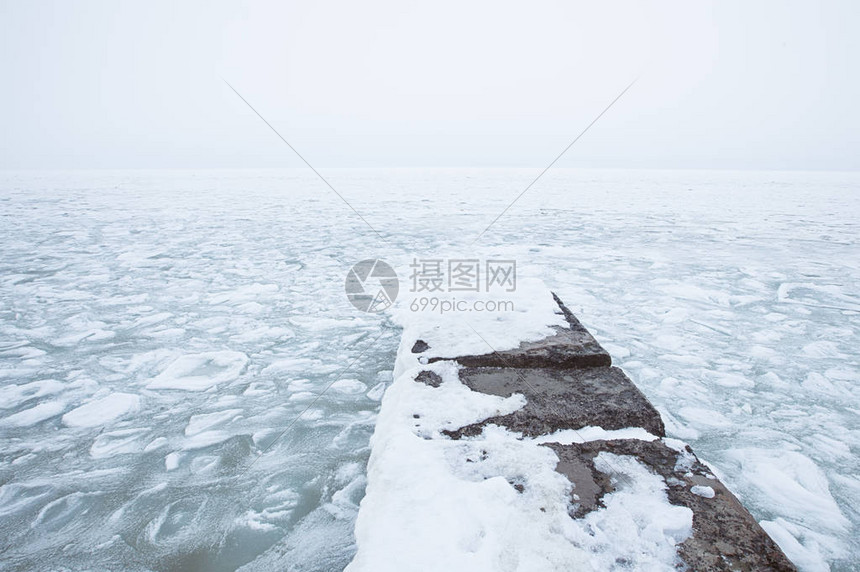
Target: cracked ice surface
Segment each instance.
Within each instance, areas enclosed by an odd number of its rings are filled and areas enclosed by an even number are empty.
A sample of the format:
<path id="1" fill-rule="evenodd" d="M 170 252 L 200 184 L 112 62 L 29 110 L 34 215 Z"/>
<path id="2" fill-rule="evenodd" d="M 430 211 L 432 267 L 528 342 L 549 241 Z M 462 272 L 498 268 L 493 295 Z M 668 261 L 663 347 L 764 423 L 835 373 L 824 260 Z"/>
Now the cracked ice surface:
<path id="1" fill-rule="evenodd" d="M 515 258 L 520 276 L 540 278 L 564 300 L 662 413 L 670 435 L 689 442 L 803 570 L 853 570 L 860 561 L 860 464 L 860 380 L 858 374 L 860 179 L 853 174 L 559 171 L 550 170 L 472 249 L 469 243 L 534 178 L 535 170 L 325 170 L 324 175 L 389 242 L 382 242 L 311 174 L 302 171 L 5 173 L 0 178 L 0 483 L 0 567 L 45 568 L 49 564 L 81 568 L 176 569 L 331 570 L 343 567 L 354 555 L 353 529 L 382 382 L 388 382 L 400 333 L 385 318 L 356 313 L 343 296 L 343 278 L 353 262 L 370 257 L 386 258 L 401 275 L 401 300 L 405 302 L 412 257 Z M 317 403 L 313 398 L 356 358 L 354 367 Z M 92 414 L 76 425 L 74 413 L 91 404 Z"/>
<path id="2" fill-rule="evenodd" d="M 0 282 L 0 569 L 176 569 L 234 570 L 269 550 L 308 569 L 337 569 L 351 559 L 353 522 L 363 490 L 367 445 L 379 399 L 365 394 L 388 379 L 399 334 L 378 317 L 354 313 L 341 292 L 344 271 L 364 245 L 363 235 L 340 226 L 331 237 L 318 224 L 333 205 L 313 197 L 317 192 L 289 191 L 290 177 L 203 176 L 163 173 L 2 176 L 0 191 Z M 320 391 L 356 358 L 351 371 L 296 421 Z M 254 189 L 260 200 L 240 200 L 244 189 Z M 304 392 L 310 399 L 291 399 Z"/>

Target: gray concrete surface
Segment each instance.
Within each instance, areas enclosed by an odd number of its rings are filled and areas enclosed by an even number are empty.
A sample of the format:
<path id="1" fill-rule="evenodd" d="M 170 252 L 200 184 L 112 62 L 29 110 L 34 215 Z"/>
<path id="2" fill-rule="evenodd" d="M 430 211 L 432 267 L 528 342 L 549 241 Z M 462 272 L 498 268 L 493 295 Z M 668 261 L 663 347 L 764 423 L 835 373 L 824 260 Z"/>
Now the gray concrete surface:
<path id="1" fill-rule="evenodd" d="M 500 425 L 529 437 L 551 434 L 561 429 L 580 429 L 587 426 L 598 426 L 608 430 L 639 426 L 657 437 L 665 437 L 664 423 L 655 408 L 620 369 L 612 367 L 609 355 L 555 295 L 554 296 L 570 328 L 557 328 L 556 334 L 541 341 L 524 344 L 514 350 L 454 358 L 462 367 L 459 379 L 472 390 L 505 397 L 521 392 L 527 399 L 526 406 L 513 414 L 495 417 L 446 433 L 452 439 L 479 436 L 486 424 Z M 591 441 L 579 444 L 545 443 L 560 457 L 556 470 L 565 475 L 574 486 L 569 508 L 570 518 L 580 518 L 601 507 L 604 496 L 623 486 L 595 468 L 594 459 L 602 451 L 633 457 L 665 480 L 669 503 L 690 508 L 693 513 L 693 535 L 679 546 L 679 568 L 699 572 L 736 571 L 794 571 L 795 567 L 737 499 L 690 450 L 677 451 L 661 440 L 618 439 Z M 425 370 L 416 377 L 417 382 L 435 385 L 442 381 L 436 374 Z M 696 485 L 712 487 L 714 494 L 711 499 L 694 493 L 690 489 Z M 422 353 L 430 348 L 420 340 L 413 348 L 413 353 Z"/>

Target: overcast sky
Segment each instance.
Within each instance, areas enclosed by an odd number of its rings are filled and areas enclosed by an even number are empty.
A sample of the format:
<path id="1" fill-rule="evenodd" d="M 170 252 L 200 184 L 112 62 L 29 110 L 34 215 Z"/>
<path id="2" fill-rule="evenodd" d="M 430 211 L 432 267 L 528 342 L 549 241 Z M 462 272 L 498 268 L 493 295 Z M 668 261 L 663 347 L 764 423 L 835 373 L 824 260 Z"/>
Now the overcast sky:
<path id="1" fill-rule="evenodd" d="M 570 167 L 724 168 L 747 169 L 860 169 L 860 4 L 855 1 L 583 2 L 559 1 L 480 2 L 456 1 L 152 2 L 0 1 L 0 168 L 296 167 L 302 164 L 220 79 L 225 78 L 315 166 L 544 166 L 634 79 L 639 81 L 558 164 Z"/>

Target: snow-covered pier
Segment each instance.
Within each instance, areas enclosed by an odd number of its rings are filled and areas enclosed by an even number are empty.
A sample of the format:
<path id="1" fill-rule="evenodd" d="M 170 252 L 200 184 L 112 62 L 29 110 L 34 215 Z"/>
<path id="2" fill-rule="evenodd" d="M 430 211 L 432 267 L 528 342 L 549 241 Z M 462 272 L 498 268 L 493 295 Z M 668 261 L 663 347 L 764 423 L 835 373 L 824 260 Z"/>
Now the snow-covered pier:
<path id="1" fill-rule="evenodd" d="M 659 413 L 562 302 L 537 282 L 519 292 L 518 311 L 510 316 L 429 319 L 403 313 L 397 319 L 405 326 L 392 385 L 385 394 L 372 443 L 367 491 L 355 526 L 359 550 L 348 571 L 617 570 L 795 570 L 793 565 L 738 500 L 684 442 L 667 437 Z"/>

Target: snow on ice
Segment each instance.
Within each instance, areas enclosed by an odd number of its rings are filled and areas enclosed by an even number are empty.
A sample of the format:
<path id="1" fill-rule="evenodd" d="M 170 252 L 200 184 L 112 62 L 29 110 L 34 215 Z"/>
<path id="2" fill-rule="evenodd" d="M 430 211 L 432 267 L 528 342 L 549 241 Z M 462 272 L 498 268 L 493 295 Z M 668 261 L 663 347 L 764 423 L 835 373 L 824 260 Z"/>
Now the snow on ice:
<path id="1" fill-rule="evenodd" d="M 410 261 L 420 256 L 515 259 L 524 292 L 534 277 L 559 294 L 661 413 L 671 436 L 686 440 L 748 507 L 801 570 L 852 570 L 860 563 L 860 460 L 860 359 L 858 232 L 860 185 L 857 174 L 551 170 L 471 248 L 472 239 L 535 177 L 532 170 L 326 170 L 325 176 L 387 240 L 382 243 L 307 171 L 4 173 L 0 177 L 0 483 L 0 546 L 6 567 L 36 569 L 53 568 L 58 550 L 69 568 L 162 569 L 192 563 L 208 570 L 283 570 L 285 562 L 301 562 L 305 570 L 343 569 L 355 557 L 354 525 L 365 482 L 363 471 L 380 401 L 404 399 L 390 373 L 401 331 L 387 316 L 357 314 L 341 287 L 350 265 L 369 256 L 384 258 L 401 274 L 401 299 L 406 301 Z M 560 547 L 578 534 L 553 511 L 536 515 L 537 528 L 559 524 L 547 538 L 532 538 L 529 525 L 501 531 L 484 526 L 485 513 L 463 522 L 441 521 L 432 532 L 481 562 L 506 542 L 535 542 L 524 562 L 572 557 Z M 660 533 L 673 540 L 683 537 L 685 516 L 660 503 L 659 486 L 620 459 L 610 464 L 651 490 Z M 517 321 L 545 303 L 537 298 L 498 318 L 508 326 L 486 341 L 499 348 L 542 335 L 544 326 Z M 511 494 L 507 483 L 453 470 L 439 476 L 470 501 Z M 488 352 L 467 327 L 453 321 L 428 341 L 438 350 Z M 629 510 L 639 549 L 656 563 L 665 558 L 620 490 L 616 510 Z M 563 486 L 536 455 L 533 475 L 548 500 L 560 496 Z M 393 448 L 419 438 L 427 458 L 445 461 L 444 445 L 421 440 L 410 427 L 391 436 Z M 440 388 L 419 387 L 412 397 L 419 406 L 436 390 L 467 399 L 450 377 Z M 328 391 L 300 418 L 312 400 L 298 394 L 319 395 L 354 360 L 341 391 Z M 478 414 L 519 406 L 515 400 L 479 400 Z M 76 409 L 109 399 L 84 425 L 63 422 L 85 419 Z M 400 482 L 422 501 L 435 485 Z M 527 455 L 548 454 L 534 442 L 515 440 Z M 418 429 L 432 433 L 447 420 L 423 418 Z M 461 403 L 450 403 L 457 423 L 469 417 Z"/>

